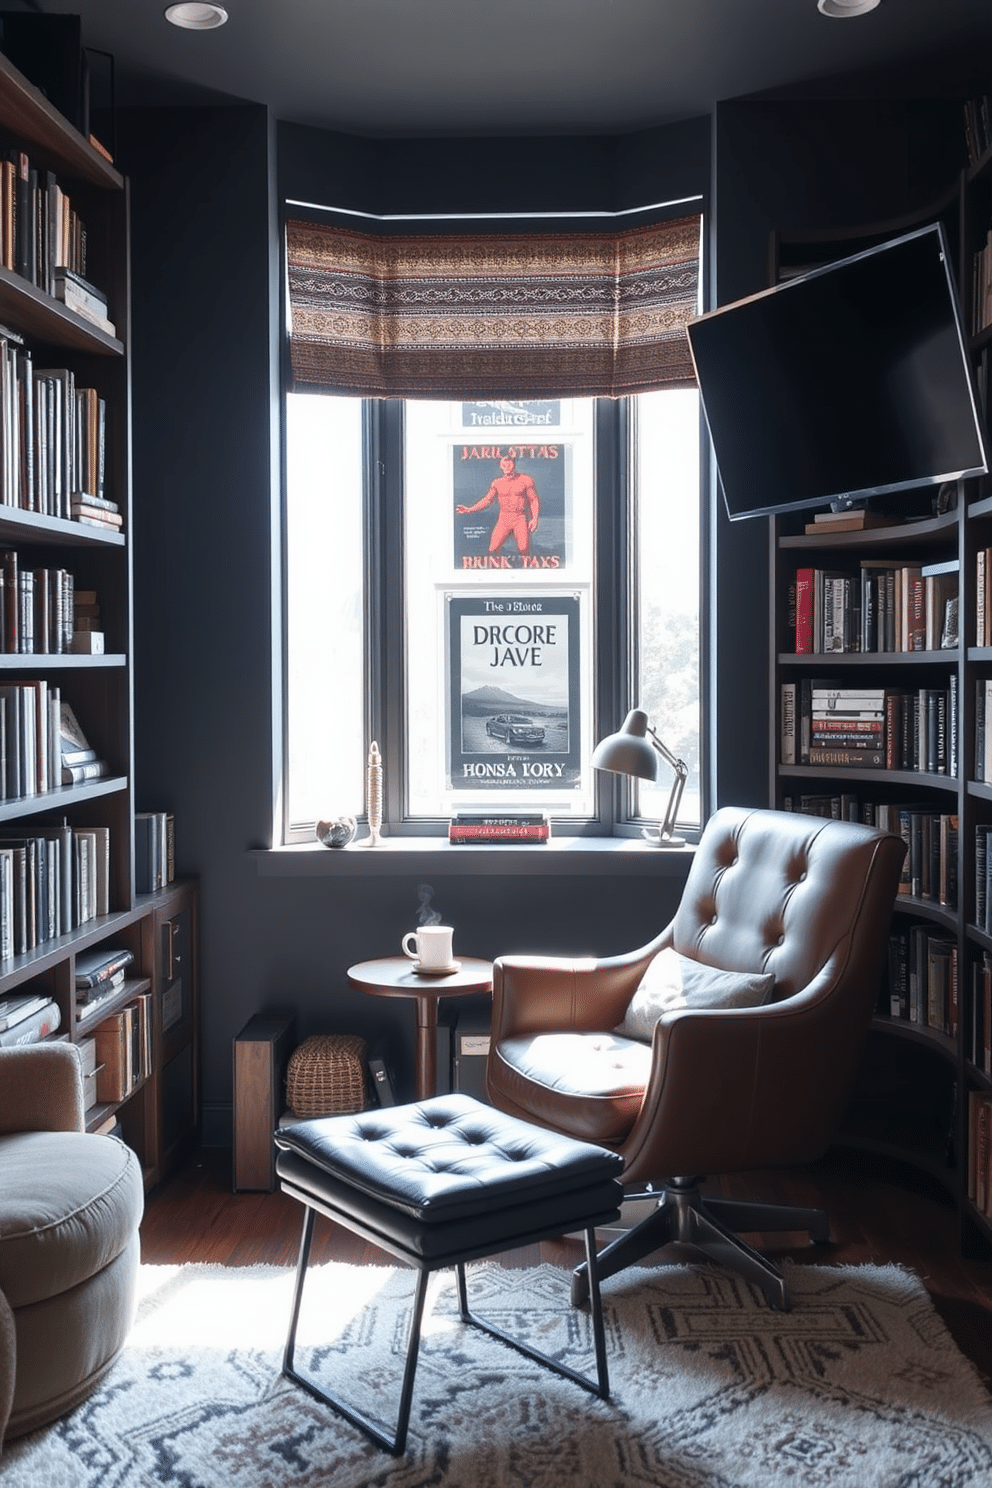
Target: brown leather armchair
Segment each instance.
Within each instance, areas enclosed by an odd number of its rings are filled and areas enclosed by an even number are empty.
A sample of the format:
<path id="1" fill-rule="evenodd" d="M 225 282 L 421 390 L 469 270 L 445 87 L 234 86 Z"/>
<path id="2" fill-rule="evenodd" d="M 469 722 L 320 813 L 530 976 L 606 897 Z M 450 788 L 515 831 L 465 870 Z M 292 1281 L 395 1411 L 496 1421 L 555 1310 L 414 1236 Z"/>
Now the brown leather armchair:
<path id="1" fill-rule="evenodd" d="M 606 1247 L 599 1258 L 601 1276 L 609 1276 L 674 1240 L 694 1245 L 760 1286 L 774 1307 L 789 1308 L 782 1273 L 736 1232 L 807 1230 L 815 1241 L 829 1238 L 823 1211 L 734 1201 L 702 1194 L 704 1175 L 810 1162 L 828 1147 L 848 1099 L 877 997 L 905 847 L 900 837 L 868 827 L 785 812 L 723 808 L 705 825 L 675 918 L 652 943 L 628 954 L 597 960 L 504 956 L 495 962 L 493 1022 L 486 1082 L 495 1106 L 546 1127 L 616 1148 L 625 1159 L 624 1186 L 629 1198 L 650 1196 L 658 1201 L 647 1218 Z M 774 975 L 771 1000 L 759 1006 L 686 1008 L 662 1013 L 648 1045 L 614 1032 L 658 953 L 667 947 L 705 967 Z M 577 1306 L 588 1295 L 584 1265 L 574 1273 L 572 1297 Z"/>

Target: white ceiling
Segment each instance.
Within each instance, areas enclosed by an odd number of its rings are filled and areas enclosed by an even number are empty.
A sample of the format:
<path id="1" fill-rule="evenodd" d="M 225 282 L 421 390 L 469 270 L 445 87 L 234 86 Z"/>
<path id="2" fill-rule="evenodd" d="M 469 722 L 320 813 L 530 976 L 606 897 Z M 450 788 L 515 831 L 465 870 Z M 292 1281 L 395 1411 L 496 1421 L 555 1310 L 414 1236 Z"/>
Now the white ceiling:
<path id="1" fill-rule="evenodd" d="M 706 113 L 715 101 L 790 85 L 812 86 L 839 74 L 936 66 L 944 53 L 964 49 L 992 78 L 992 0 L 885 0 L 861 18 L 828 19 L 819 14 L 815 0 L 225 0 L 229 23 L 208 33 L 178 30 L 164 20 L 165 0 L 21 0 L 22 9 L 81 14 L 84 45 L 114 53 L 120 104 L 198 101 L 215 94 L 267 104 L 279 119 L 366 135 L 618 133 Z"/>

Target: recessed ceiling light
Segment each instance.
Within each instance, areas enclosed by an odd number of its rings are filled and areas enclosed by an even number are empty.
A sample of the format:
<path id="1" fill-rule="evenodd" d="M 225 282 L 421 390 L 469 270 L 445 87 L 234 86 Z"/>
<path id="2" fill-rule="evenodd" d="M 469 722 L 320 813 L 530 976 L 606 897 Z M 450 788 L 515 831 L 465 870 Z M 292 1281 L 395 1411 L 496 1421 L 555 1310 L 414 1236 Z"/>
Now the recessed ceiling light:
<path id="1" fill-rule="evenodd" d="M 818 0 L 818 10 L 825 16 L 837 18 L 859 16 L 869 12 L 878 6 L 881 0 Z"/>
<path id="2" fill-rule="evenodd" d="M 183 3 L 172 4 L 164 11 L 168 21 L 181 28 L 197 30 L 213 29 L 227 23 L 228 13 L 221 5 L 198 0 L 183 0 Z"/>

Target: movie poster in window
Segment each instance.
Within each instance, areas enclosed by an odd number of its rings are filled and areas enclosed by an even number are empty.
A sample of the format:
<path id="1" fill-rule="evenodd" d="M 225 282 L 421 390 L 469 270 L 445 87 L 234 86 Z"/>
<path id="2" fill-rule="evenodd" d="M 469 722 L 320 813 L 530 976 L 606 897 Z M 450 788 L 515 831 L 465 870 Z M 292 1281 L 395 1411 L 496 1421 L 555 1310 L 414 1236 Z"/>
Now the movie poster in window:
<path id="1" fill-rule="evenodd" d="M 487 438 L 458 443 L 452 447 L 452 485 L 454 505 L 454 567 L 460 572 L 491 576 L 493 571 L 560 572 L 568 567 L 571 543 L 573 453 L 572 442 L 552 437 L 543 440 L 538 432 L 529 437 Z"/>
<path id="2" fill-rule="evenodd" d="M 448 788 L 452 790 L 536 792 L 579 788 L 581 772 L 580 682 L 579 678 L 580 606 L 577 595 L 491 594 L 485 597 L 451 596 L 448 600 L 448 662 L 450 729 Z"/>

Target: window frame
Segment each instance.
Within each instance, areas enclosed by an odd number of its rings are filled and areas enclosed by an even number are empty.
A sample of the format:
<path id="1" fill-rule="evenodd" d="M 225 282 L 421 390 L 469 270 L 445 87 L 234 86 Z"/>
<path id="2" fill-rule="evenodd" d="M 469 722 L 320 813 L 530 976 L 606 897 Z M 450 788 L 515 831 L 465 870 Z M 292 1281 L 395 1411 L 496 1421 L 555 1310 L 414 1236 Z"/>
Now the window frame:
<path id="1" fill-rule="evenodd" d="M 403 552 L 404 399 L 363 399 L 362 436 L 366 476 L 366 496 L 363 523 L 367 640 L 364 668 L 364 690 L 368 737 L 378 741 L 383 758 L 384 839 L 447 839 L 448 817 L 411 817 L 406 797 L 405 603 Z M 638 675 L 636 594 L 637 526 L 633 521 L 636 399 L 596 399 L 594 413 L 594 510 L 596 556 L 592 614 L 594 735 L 598 738 L 619 728 L 634 699 L 634 678 Z M 592 839 L 641 838 L 642 828 L 655 820 L 635 814 L 635 783 L 614 774 L 594 772 L 594 814 L 586 819 L 554 818 L 555 836 Z M 700 820 L 706 819 L 708 760 L 704 723 L 709 682 L 705 638 L 707 547 L 705 439 L 700 415 L 699 542 L 699 596 Z M 288 499 L 284 458 L 282 555 L 284 571 L 281 638 L 283 656 L 289 643 L 287 603 Z M 287 786 L 282 782 L 279 841 L 288 848 L 309 840 L 301 826 L 290 829 Z M 284 684 L 280 757 L 288 769 L 288 693 Z M 691 843 L 698 839 L 698 826 L 680 824 L 679 831 Z M 286 394 L 281 405 L 286 430 Z"/>

